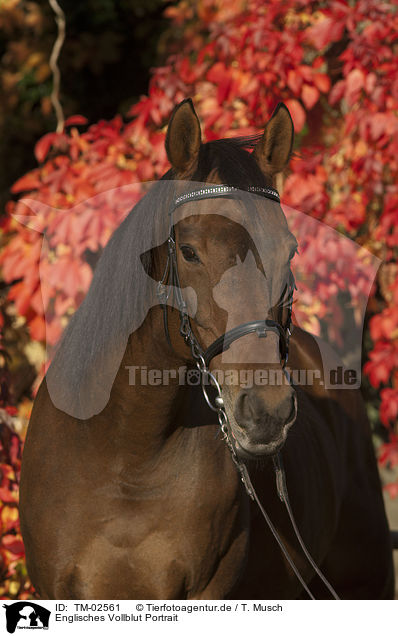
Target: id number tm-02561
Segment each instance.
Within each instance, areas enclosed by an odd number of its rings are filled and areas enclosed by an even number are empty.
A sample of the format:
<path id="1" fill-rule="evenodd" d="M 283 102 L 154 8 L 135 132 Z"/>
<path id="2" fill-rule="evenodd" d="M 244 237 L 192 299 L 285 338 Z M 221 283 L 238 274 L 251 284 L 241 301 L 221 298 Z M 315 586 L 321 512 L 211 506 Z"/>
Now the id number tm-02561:
<path id="1" fill-rule="evenodd" d="M 74 604 L 76 611 L 86 612 L 90 611 L 93 612 L 97 611 L 99 612 L 116 611 L 120 611 L 120 604 L 94 603 L 88 604 L 78 603 Z"/>

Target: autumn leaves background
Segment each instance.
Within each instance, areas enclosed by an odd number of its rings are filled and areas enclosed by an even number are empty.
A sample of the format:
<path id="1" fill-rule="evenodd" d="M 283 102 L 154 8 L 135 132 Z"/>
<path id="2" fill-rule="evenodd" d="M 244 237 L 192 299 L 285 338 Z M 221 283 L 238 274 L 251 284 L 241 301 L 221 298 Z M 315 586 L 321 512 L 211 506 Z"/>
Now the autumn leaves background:
<path id="1" fill-rule="evenodd" d="M 130 197 L 140 198 L 140 183 L 157 179 L 169 168 L 164 149 L 165 127 L 176 103 L 191 96 L 202 123 L 204 140 L 260 132 L 278 102 L 285 102 L 292 115 L 297 137 L 290 173 L 279 182 L 283 202 L 326 223 L 382 259 L 369 303 L 363 345 L 363 386 L 380 461 L 387 470 L 386 488 L 393 497 L 398 495 L 398 273 L 396 261 L 398 246 L 398 13 L 397 3 L 372 0 L 335 0 L 328 2 L 301 0 L 182 0 L 175 3 L 104 0 L 100 4 L 86 1 L 79 10 L 60 0 L 66 16 L 66 41 L 60 57 L 62 100 L 66 116 L 65 129 L 57 134 L 49 97 L 52 79 L 47 60 L 55 34 L 54 20 L 46 2 L 5 1 L 0 4 L 1 88 L 0 124 L 3 128 L 2 160 L 8 164 L 1 185 L 1 311 L 0 510 L 1 528 L 0 593 L 3 598 L 25 598 L 32 594 L 24 565 L 17 510 L 20 452 L 34 392 L 43 371 L 45 340 L 54 344 L 90 285 L 94 263 L 113 231 L 132 207 L 120 187 L 138 183 Z M 314 332 L 332 337 L 340 316 L 330 312 L 328 300 L 342 282 L 351 288 L 353 299 L 362 282 L 358 274 L 347 281 L 337 266 L 335 280 L 322 276 L 320 263 L 337 264 L 343 257 L 338 246 L 308 240 L 316 283 L 308 276 L 306 312 L 299 320 Z M 35 213 L 20 200 L 26 198 L 38 203 Z M 44 290 L 40 283 L 39 260 L 46 271 Z M 46 234 L 49 250 L 41 254 L 42 233 Z M 97 196 L 99 204 L 87 206 L 84 202 Z M 21 225 L 14 216 L 32 218 Z"/>

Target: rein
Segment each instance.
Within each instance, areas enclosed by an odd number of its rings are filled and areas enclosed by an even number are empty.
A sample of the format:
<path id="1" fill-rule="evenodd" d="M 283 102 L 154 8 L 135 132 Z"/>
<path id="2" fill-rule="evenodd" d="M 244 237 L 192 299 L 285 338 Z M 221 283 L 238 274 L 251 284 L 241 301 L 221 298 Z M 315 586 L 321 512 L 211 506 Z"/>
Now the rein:
<path id="1" fill-rule="evenodd" d="M 276 333 L 279 337 L 281 362 L 284 370 L 288 359 L 289 343 L 291 332 L 292 297 L 295 284 L 291 284 L 288 289 L 289 296 L 288 315 L 285 325 L 269 319 L 263 319 L 244 323 L 221 335 L 207 349 L 203 350 L 192 330 L 186 304 L 183 297 L 178 272 L 173 212 L 181 205 L 188 202 L 221 197 L 234 197 L 240 191 L 236 187 L 223 185 L 215 185 L 184 193 L 174 200 L 169 212 L 170 220 L 167 261 L 164 273 L 157 287 L 157 296 L 162 307 L 165 333 L 168 344 L 172 347 L 168 328 L 167 311 L 167 303 L 170 293 L 166 285 L 172 286 L 174 299 L 180 315 L 180 333 L 191 350 L 191 354 L 201 375 L 201 384 L 204 397 L 210 409 L 216 412 L 223 437 L 249 497 L 256 502 L 270 530 L 299 581 L 311 599 L 315 599 L 292 559 L 285 545 L 259 499 L 251 480 L 247 467 L 238 457 L 228 416 L 225 409 L 221 388 L 216 378 L 208 368 L 212 359 L 229 348 L 231 344 L 242 337 L 255 332 L 260 339 L 266 337 L 268 331 Z M 337 594 L 313 560 L 306 547 L 296 524 L 290 504 L 286 482 L 286 477 L 280 453 L 273 457 L 278 496 L 285 506 L 296 537 L 309 563 L 332 595 L 334 599 L 339 600 Z M 262 196 L 280 203 L 279 193 L 274 188 L 252 186 L 247 188 L 247 192 Z M 205 385 L 205 379 L 210 380 L 217 392 L 214 404 L 212 404 Z"/>

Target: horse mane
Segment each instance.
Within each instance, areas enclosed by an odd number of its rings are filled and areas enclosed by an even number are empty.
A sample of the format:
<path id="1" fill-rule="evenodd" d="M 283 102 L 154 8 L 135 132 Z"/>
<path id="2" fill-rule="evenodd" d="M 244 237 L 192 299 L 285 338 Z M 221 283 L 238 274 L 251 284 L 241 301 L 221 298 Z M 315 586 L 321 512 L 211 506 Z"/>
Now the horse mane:
<path id="1" fill-rule="evenodd" d="M 173 183 L 177 177 L 171 168 L 134 207 L 113 234 L 98 261 L 90 288 L 84 300 L 69 322 L 46 376 L 47 386 L 54 405 L 72 416 L 81 419 L 87 419 L 102 411 L 109 399 L 111 389 L 125 351 L 129 336 L 143 323 L 150 307 L 158 304 L 156 297 L 156 283 L 148 274 L 151 270 L 150 249 L 166 241 L 168 234 L 168 204 L 174 195 L 175 189 Z M 190 180 L 205 183 L 210 173 L 216 172 L 223 183 L 243 189 L 250 185 L 259 186 L 271 186 L 271 180 L 266 178 L 249 152 L 260 138 L 256 135 L 212 141 L 201 145 L 197 167 Z"/>

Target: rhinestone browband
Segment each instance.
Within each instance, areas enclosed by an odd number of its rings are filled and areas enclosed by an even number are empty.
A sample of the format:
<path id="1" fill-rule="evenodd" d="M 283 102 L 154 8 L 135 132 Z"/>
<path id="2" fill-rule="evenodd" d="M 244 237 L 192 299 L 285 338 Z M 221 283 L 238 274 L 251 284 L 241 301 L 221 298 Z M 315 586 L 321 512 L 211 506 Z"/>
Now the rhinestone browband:
<path id="1" fill-rule="evenodd" d="M 270 187 L 250 186 L 247 189 L 243 190 L 233 186 L 219 185 L 216 185 L 202 188 L 185 193 L 177 197 L 174 201 L 170 214 L 172 213 L 174 209 L 185 203 L 202 199 L 211 198 L 215 198 L 219 196 L 227 196 L 234 193 L 242 192 L 242 191 L 266 197 L 279 203 L 280 201 L 279 193 L 275 189 Z"/>

